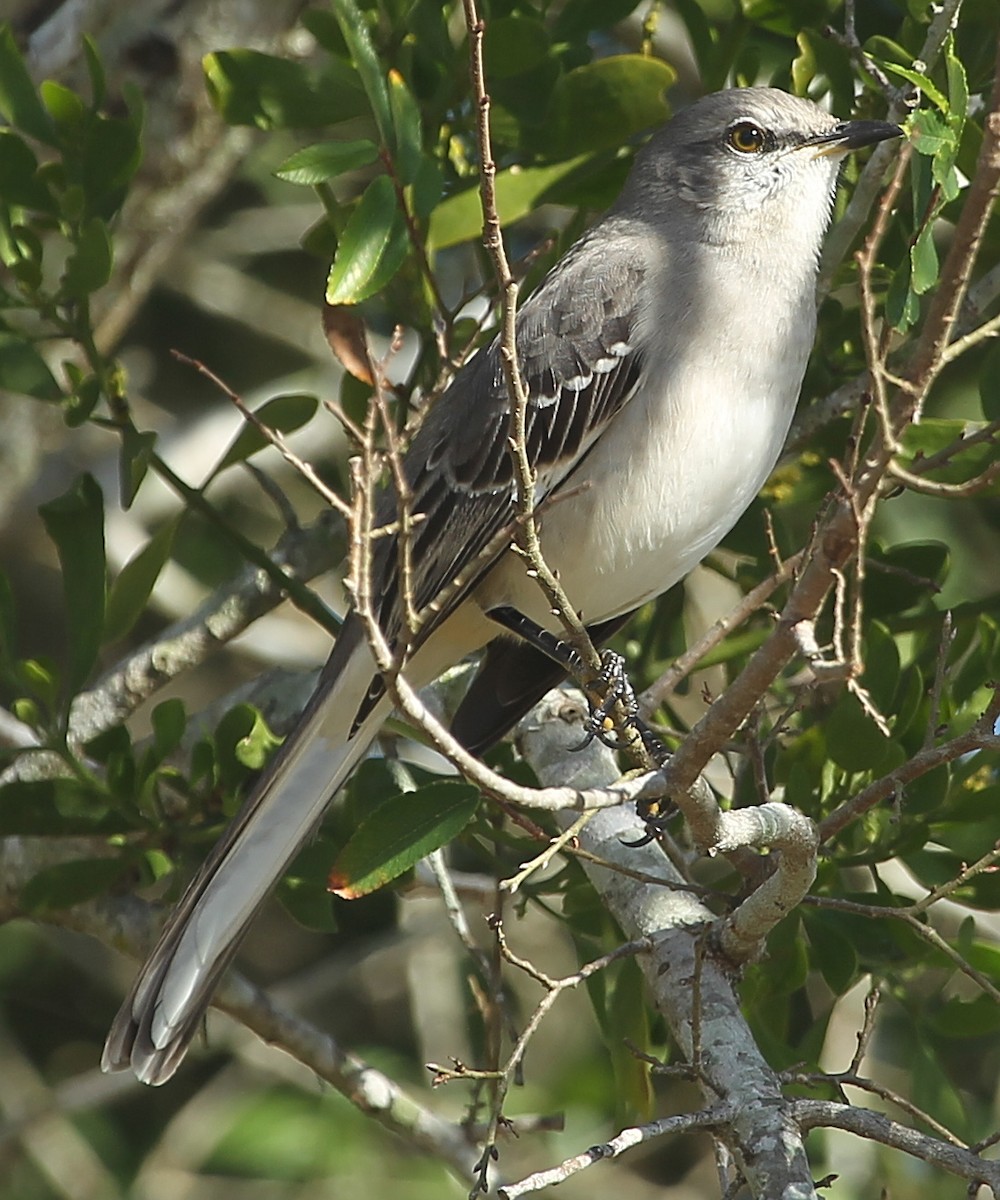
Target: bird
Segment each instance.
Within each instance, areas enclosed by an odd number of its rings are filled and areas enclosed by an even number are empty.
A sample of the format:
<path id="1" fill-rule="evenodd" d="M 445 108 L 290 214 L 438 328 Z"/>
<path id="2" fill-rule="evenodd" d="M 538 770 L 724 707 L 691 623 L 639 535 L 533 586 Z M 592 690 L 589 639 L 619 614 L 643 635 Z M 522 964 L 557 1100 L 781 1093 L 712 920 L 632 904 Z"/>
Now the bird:
<path id="1" fill-rule="evenodd" d="M 574 244 L 518 309 L 516 355 L 527 395 L 525 450 L 533 471 L 541 552 L 596 642 L 602 645 L 637 609 L 678 582 L 719 543 L 752 501 L 776 463 L 791 422 L 816 329 L 816 272 L 842 160 L 851 151 L 902 135 L 900 127 L 880 120 L 839 120 L 814 103 L 773 88 L 751 87 L 712 92 L 677 113 L 639 149 L 618 200 Z M 544 649 L 559 627 L 542 590 L 502 538 L 516 511 L 510 409 L 498 336 L 461 367 L 414 434 L 401 463 L 413 515 L 408 586 L 417 609 L 431 613 L 414 639 L 406 629 L 398 548 L 398 497 L 390 482 L 378 503 L 375 523 L 388 531 L 372 542 L 371 579 L 379 622 L 390 648 L 410 643 L 404 671 L 410 686 L 422 687 L 465 656 L 482 651 L 479 670 L 454 716 L 451 730 L 476 754 L 500 740 L 566 671 Z M 129 1069 L 144 1083 L 158 1085 L 172 1077 L 199 1029 L 216 985 L 258 911 L 376 735 L 393 707 L 356 610 L 348 614 L 302 717 L 184 892 L 112 1024 L 101 1061 L 105 1071 Z"/>

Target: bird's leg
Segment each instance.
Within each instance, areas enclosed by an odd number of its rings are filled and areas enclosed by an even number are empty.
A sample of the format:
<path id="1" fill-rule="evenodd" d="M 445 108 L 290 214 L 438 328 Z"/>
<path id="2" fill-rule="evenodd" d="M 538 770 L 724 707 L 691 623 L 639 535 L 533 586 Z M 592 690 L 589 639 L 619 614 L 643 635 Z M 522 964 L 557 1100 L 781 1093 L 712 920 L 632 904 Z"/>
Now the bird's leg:
<path id="1" fill-rule="evenodd" d="M 583 662 L 579 654 L 570 643 L 545 629 L 512 606 L 499 606 L 488 610 L 486 614 L 488 618 L 533 646 L 555 662 L 570 674 L 579 675 L 583 668 Z"/>
<path id="2" fill-rule="evenodd" d="M 601 657 L 602 665 L 598 675 L 587 683 L 587 690 L 601 697 L 599 701 L 587 696 L 591 711 L 584 725 L 585 737 L 578 748 L 582 749 L 596 737 L 604 744 L 615 750 L 627 748 L 628 742 L 616 733 L 614 717 L 615 706 L 621 703 L 625 716 L 625 727 L 634 729 L 653 761 L 662 766 L 669 752 L 638 717 L 638 705 L 626 671 L 623 657 L 612 650 L 603 650 Z M 548 631 L 511 606 L 499 606 L 488 611 L 487 616 L 501 626 L 526 641 L 573 675 L 579 677 L 583 672 L 583 662 L 579 654 L 569 642 Z M 618 625 L 617 621 L 596 626 L 587 632 L 604 632 L 607 637 Z"/>

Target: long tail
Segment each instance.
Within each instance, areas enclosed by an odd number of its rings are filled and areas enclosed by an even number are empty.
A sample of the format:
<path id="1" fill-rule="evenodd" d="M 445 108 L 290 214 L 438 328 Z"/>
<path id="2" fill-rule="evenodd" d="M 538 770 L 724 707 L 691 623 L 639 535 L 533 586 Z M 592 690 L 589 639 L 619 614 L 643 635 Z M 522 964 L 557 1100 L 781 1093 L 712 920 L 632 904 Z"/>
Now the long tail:
<path id="1" fill-rule="evenodd" d="M 387 714 L 387 701 L 381 701 L 352 736 L 350 726 L 373 677 L 373 663 L 363 638 L 347 638 L 345 628 L 317 691 L 299 725 L 184 893 L 112 1025 L 101 1062 L 106 1072 L 131 1068 L 142 1082 L 160 1085 L 172 1076 L 197 1031 L 217 981 L 233 957 L 248 926 L 281 875 L 314 830 L 330 800 L 364 754 Z"/>

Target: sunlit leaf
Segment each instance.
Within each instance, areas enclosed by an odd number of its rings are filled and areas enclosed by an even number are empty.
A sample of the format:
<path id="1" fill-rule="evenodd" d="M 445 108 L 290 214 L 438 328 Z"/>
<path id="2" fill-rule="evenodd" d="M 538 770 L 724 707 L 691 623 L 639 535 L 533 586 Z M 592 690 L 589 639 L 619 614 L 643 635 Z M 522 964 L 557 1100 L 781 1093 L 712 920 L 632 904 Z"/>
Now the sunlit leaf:
<path id="1" fill-rule="evenodd" d="M 586 157 L 579 157 L 552 166 L 520 169 L 516 168 L 498 172 L 496 178 L 497 207 L 503 226 L 512 224 L 532 211 L 546 191 L 586 161 Z M 429 222 L 429 240 L 437 250 L 457 244 L 481 238 L 483 226 L 482 206 L 478 187 L 473 186 L 448 197 L 434 209 Z"/>
<path id="2" fill-rule="evenodd" d="M 448 780 L 440 780 L 419 789 L 394 796 L 377 806 L 356 830 L 332 867 L 329 879 L 329 889 L 344 899 L 356 899 L 382 887 L 416 864 L 419 860 L 456 837 L 474 817 L 479 804 L 479 792 L 469 785 Z"/>
<path id="3" fill-rule="evenodd" d="M 367 104 L 356 72 L 338 59 L 328 59 L 321 72 L 311 72 L 301 63 L 247 49 L 236 49 L 207 55 L 203 63 L 209 95 L 228 124 L 254 126 L 266 130 L 283 128 L 314 129 L 365 115 Z"/>
<path id="4" fill-rule="evenodd" d="M 405 185 L 412 184 L 416 178 L 423 158 L 421 120 L 420 111 L 415 99 L 406 82 L 397 70 L 391 70 L 388 77 L 388 91 L 395 146 L 394 164 L 401 182 Z"/>
<path id="5" fill-rule="evenodd" d="M 374 143 L 365 139 L 349 141 L 327 141 L 306 147 L 287 158 L 275 172 L 276 176 L 288 182 L 305 185 L 314 185 L 326 182 L 348 172 L 357 170 L 375 161 L 378 156 L 378 150 Z"/>
<path id="6" fill-rule="evenodd" d="M 386 75 L 372 41 L 366 16 L 353 0 L 331 0 L 331 5 L 367 96 L 383 144 L 392 150 L 396 149 Z"/>
<path id="7" fill-rule="evenodd" d="M 561 159 L 612 147 L 617 148 L 630 136 L 663 122 L 669 114 L 664 92 L 676 80 L 676 72 L 664 60 L 638 55 L 621 55 L 601 59 L 571 71 L 559 79 L 555 86 L 545 127 L 543 147 L 548 157 Z"/>
<path id="8" fill-rule="evenodd" d="M 382 174 L 371 182 L 350 217 L 340 240 L 327 285 L 326 299 L 329 304 L 356 304 L 382 290 L 390 281 L 404 261 L 409 246 L 405 220 L 398 206 L 396 192 L 391 180 Z"/>

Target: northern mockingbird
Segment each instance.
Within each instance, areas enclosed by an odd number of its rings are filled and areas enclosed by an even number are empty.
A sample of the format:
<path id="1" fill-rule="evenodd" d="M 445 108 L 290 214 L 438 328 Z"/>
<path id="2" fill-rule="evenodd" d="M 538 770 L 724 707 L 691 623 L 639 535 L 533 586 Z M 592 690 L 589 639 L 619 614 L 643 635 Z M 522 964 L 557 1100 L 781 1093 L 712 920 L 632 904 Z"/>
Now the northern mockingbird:
<path id="1" fill-rule="evenodd" d="M 567 498 L 545 506 L 539 518 L 542 553 L 598 642 L 606 640 L 634 610 L 678 581 L 729 531 L 771 472 L 786 437 L 814 336 L 816 262 L 830 215 L 839 164 L 849 151 L 902 134 L 898 126 L 878 121 L 839 121 L 809 101 L 763 87 L 710 94 L 676 116 L 640 151 L 617 203 L 567 253 L 517 313 L 517 351 L 529 398 L 526 447 L 537 479 L 536 500 Z M 161 1084 L 175 1072 L 251 920 L 373 739 L 391 709 L 357 614 L 348 616 L 306 712 L 181 899 L 111 1028 L 102 1062 L 107 1071 L 131 1067 L 143 1082 Z M 507 526 L 515 514 L 509 404 L 496 340 L 462 368 L 415 435 L 404 461 L 417 522 L 412 537 L 412 592 L 418 609 L 432 602 Z M 520 558 L 504 549 L 472 571 L 468 586 L 422 627 L 405 671 L 417 688 L 466 655 L 486 647 L 480 670 L 453 723 L 457 737 L 478 752 L 500 738 L 564 673 L 533 644 L 511 633 L 559 628 Z M 390 645 L 404 633 L 396 539 L 384 536 L 374 543 L 372 592 Z M 376 523 L 396 521 L 398 504 L 390 491 L 383 498 Z"/>

